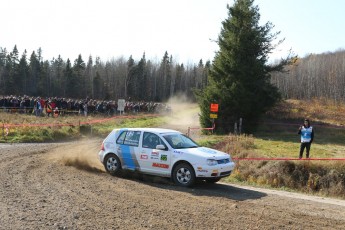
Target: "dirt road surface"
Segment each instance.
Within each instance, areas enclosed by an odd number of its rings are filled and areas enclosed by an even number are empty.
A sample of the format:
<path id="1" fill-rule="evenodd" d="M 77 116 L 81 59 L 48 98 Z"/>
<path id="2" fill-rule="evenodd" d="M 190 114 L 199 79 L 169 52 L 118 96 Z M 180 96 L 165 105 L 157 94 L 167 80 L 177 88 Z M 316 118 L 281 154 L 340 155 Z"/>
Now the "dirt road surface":
<path id="1" fill-rule="evenodd" d="M 96 157 L 101 143 L 100 139 L 86 139 L 81 141 L 55 144 L 0 144 L 0 229 L 126 229 L 307 229 L 345 229 L 345 204 L 343 200 L 326 199 L 264 189 L 257 189 L 229 184 L 199 184 L 194 188 L 184 188 L 176 186 L 167 179 L 140 175 L 132 173 L 127 173 L 121 177 L 113 177 L 106 173 Z"/>

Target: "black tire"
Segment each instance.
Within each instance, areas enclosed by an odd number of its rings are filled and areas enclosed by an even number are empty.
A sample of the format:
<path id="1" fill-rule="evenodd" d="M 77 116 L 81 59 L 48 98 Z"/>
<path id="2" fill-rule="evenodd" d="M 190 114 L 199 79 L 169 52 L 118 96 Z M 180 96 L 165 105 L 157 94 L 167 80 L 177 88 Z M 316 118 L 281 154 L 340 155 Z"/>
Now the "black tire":
<path id="1" fill-rule="evenodd" d="M 195 183 L 196 179 L 194 170 L 190 165 L 185 163 L 181 163 L 176 166 L 173 171 L 173 175 L 172 175 L 174 183 L 180 186 L 187 187 L 192 187 Z"/>
<path id="2" fill-rule="evenodd" d="M 218 183 L 216 182 L 220 181 L 221 178 L 209 178 L 204 180 L 208 183 Z"/>
<path id="3" fill-rule="evenodd" d="M 114 176 L 119 175 L 120 172 L 122 168 L 121 167 L 121 163 L 118 157 L 114 154 L 108 154 L 105 158 L 103 163 L 106 171 L 110 174 Z"/>

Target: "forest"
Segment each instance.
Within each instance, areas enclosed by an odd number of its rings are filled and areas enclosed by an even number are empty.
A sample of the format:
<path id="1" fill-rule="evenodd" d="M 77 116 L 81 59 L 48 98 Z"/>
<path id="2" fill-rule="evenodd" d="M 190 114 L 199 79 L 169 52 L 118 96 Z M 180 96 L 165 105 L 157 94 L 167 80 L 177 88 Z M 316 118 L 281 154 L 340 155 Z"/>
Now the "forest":
<path id="1" fill-rule="evenodd" d="M 299 99 L 303 100 L 314 99 L 320 99 L 320 98 L 332 100 L 336 103 L 341 103 L 345 102 L 345 50 L 339 50 L 335 52 L 328 52 L 320 54 L 310 54 L 302 58 L 298 58 L 294 60 L 293 64 L 286 66 L 285 70 L 281 72 L 273 72 L 271 75 L 271 82 L 279 88 L 283 98 L 288 99 Z"/>
<path id="2" fill-rule="evenodd" d="M 0 95 L 27 95 L 34 96 L 76 98 L 90 98 L 104 100 L 114 100 L 122 98 L 127 100 L 154 101 L 165 101 L 173 95 L 183 94 L 190 98 L 194 98 L 192 88 L 202 89 L 207 83 L 207 73 L 210 66 L 210 60 L 205 63 L 201 60 L 196 64 L 185 65 L 174 61 L 173 57 L 166 52 L 159 63 L 147 60 L 144 53 L 139 61 L 134 60 L 131 55 L 127 60 L 123 56 L 106 61 L 102 61 L 100 57 L 93 58 L 91 55 L 85 62 L 80 54 L 73 62 L 70 59 L 64 60 L 59 56 L 50 60 L 44 60 L 42 56 L 42 49 L 40 48 L 29 56 L 26 50 L 20 56 L 16 45 L 10 53 L 4 48 L 0 48 Z"/>
<path id="3" fill-rule="evenodd" d="M 59 56 L 50 60 L 43 60 L 41 47 L 29 55 L 26 50 L 20 55 L 16 45 L 10 53 L 6 48 L 0 48 L 0 95 L 25 95 L 51 97 L 82 98 L 89 98 L 105 100 L 109 99 L 114 100 L 121 98 L 133 100 L 154 101 L 165 101 L 172 96 L 179 94 L 184 94 L 189 98 L 194 99 L 193 89 L 202 89 L 206 87 L 208 82 L 208 71 L 211 65 L 210 61 L 196 63 L 187 65 L 176 62 L 166 51 L 159 63 L 147 60 L 144 53 L 140 60 L 134 60 L 132 56 L 128 58 L 118 57 L 103 62 L 100 57 L 94 58 L 90 55 L 85 62 L 80 54 L 73 62 L 69 59 L 64 60 Z M 292 65 L 286 66 L 283 72 L 271 72 L 271 83 L 277 86 L 284 99 L 301 99 L 326 98 L 338 103 L 345 101 L 345 50 L 318 54 L 311 54 L 301 58 L 296 58 Z"/>

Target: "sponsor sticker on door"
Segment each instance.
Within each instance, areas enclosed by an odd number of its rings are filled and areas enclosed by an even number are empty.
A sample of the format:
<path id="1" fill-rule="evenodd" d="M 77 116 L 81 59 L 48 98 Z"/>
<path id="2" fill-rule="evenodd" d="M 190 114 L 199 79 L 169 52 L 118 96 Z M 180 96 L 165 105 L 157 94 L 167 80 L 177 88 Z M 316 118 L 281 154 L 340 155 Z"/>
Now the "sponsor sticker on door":
<path id="1" fill-rule="evenodd" d="M 169 165 L 167 164 L 153 163 L 152 166 L 153 167 L 163 168 L 168 169 L 169 167 Z"/>
<path id="2" fill-rule="evenodd" d="M 146 159 L 144 160 L 148 159 L 148 155 L 143 154 L 141 155 L 140 156 L 141 159 Z"/>

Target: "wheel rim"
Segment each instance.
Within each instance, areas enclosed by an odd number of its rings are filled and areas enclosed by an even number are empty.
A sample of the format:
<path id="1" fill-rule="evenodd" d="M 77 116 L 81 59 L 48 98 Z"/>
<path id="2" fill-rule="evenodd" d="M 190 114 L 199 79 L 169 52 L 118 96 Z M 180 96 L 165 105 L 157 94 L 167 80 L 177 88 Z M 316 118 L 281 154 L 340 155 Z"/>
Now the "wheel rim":
<path id="1" fill-rule="evenodd" d="M 111 171 L 116 171 L 116 170 L 118 167 L 118 163 L 116 159 L 117 158 L 111 157 L 107 160 L 106 165 L 108 170 Z"/>
<path id="2" fill-rule="evenodd" d="M 177 171 L 176 175 L 176 179 L 177 179 L 179 183 L 184 184 L 188 184 L 190 182 L 191 178 L 191 173 L 189 169 L 185 168 L 181 168 Z"/>

